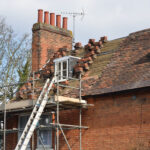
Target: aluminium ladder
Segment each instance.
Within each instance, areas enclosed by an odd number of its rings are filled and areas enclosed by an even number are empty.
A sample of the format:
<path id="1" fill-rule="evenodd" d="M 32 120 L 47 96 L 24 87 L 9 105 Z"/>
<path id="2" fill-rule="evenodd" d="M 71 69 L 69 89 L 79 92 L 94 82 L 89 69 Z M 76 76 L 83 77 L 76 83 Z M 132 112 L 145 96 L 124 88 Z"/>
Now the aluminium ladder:
<path id="1" fill-rule="evenodd" d="M 27 123 L 22 134 L 16 147 L 15 150 L 25 150 L 34 131 L 37 125 L 39 120 L 40 120 L 40 117 L 46 105 L 48 97 L 49 91 L 51 90 L 52 86 L 55 81 L 55 77 L 54 76 L 51 82 L 50 79 L 47 79 L 40 95 L 35 105 L 33 110 Z"/>

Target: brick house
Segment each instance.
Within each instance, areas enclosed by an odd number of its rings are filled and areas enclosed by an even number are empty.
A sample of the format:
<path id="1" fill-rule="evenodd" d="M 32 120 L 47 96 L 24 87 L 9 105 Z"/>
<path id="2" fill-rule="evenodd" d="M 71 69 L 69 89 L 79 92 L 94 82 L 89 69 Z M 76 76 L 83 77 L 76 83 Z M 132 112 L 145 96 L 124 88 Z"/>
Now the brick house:
<path id="1" fill-rule="evenodd" d="M 45 79 L 50 78 L 55 74 L 56 68 L 54 62 L 57 58 L 59 60 L 64 57 L 67 58 L 71 56 L 80 58 L 73 67 L 72 72 L 72 76 L 77 79 L 81 73 L 82 77 L 82 99 L 87 101 L 88 106 L 82 109 L 82 125 L 86 128 L 82 128 L 82 150 L 146 150 L 150 149 L 150 92 L 150 29 L 144 30 L 130 34 L 126 37 L 108 41 L 106 36 L 102 37 L 97 43 L 94 39 L 90 39 L 87 45 L 83 46 L 79 43 L 76 43 L 75 50 L 72 50 L 72 35 L 71 31 L 67 30 L 67 18 L 63 17 L 63 27 L 61 28 L 61 15 L 56 15 L 56 27 L 55 24 L 55 14 L 51 13 L 49 18 L 49 12 L 44 12 L 44 23 L 43 20 L 43 10 L 38 10 L 38 23 L 33 25 L 32 58 L 32 70 L 36 79 L 40 79 L 34 85 L 35 89 L 33 93 L 33 82 L 28 82 L 23 85 L 18 92 L 15 99 L 10 101 L 6 106 L 7 115 L 6 132 L 6 150 L 14 150 L 24 128 L 30 115 L 36 100 L 38 97 Z M 37 125 L 37 128 L 34 132 L 27 149 L 44 149 L 43 144 L 46 149 L 55 149 L 57 137 L 55 127 L 39 129 Z M 61 124 L 75 125 L 79 125 L 79 114 L 81 109 L 81 105 L 72 103 L 62 107 L 59 116 Z M 64 132 L 71 149 L 76 150 L 80 147 L 80 128 L 74 128 L 69 130 L 64 128 Z M 56 109 L 48 103 L 46 106 L 39 122 L 39 126 L 49 125 L 51 123 L 55 124 L 56 120 Z M 79 86 L 78 81 L 64 80 L 64 87 L 59 89 L 61 95 L 67 97 L 78 98 L 79 89 L 69 89 L 65 88 L 65 85 Z M 61 131 L 59 131 L 59 149 L 68 149 L 68 148 Z M 63 68 L 64 64 L 60 63 L 61 69 L 60 74 L 67 74 L 66 70 Z M 1 118 L 1 122 L 3 119 L 3 106 L 1 106 L 0 110 Z M 51 94 L 56 96 L 56 86 L 55 85 Z M 28 81 L 33 81 L 33 75 L 31 75 Z M 2 141 L 2 135 L 0 140 Z"/>

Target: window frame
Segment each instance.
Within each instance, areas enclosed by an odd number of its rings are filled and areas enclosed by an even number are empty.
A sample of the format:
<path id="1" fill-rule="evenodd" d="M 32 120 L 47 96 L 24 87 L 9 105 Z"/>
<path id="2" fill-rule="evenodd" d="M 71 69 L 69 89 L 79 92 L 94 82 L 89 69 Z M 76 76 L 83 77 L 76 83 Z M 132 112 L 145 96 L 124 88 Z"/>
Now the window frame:
<path id="1" fill-rule="evenodd" d="M 68 59 L 66 59 L 56 62 L 55 63 L 55 75 L 58 82 L 62 82 L 68 80 Z M 65 69 L 66 73 L 66 77 L 64 79 L 63 73 Z M 63 68 L 63 63 L 66 62 L 66 69 Z M 59 74 L 60 74 L 60 77 L 56 75 Z M 59 63 L 60 65 L 60 71 L 59 68 Z"/>
<path id="2" fill-rule="evenodd" d="M 3 149 L 3 135 L 0 135 L 0 150 L 1 150 L 2 147 Z M 0 129 L 3 129 L 4 125 L 3 120 L 0 120 Z"/>
<path id="3" fill-rule="evenodd" d="M 44 131 L 49 131 L 50 132 L 51 140 L 51 145 L 44 145 L 45 148 L 49 150 L 53 149 L 52 146 L 53 146 L 52 143 L 52 129 L 50 128 L 48 129 L 40 129 Z M 36 149 L 38 150 L 43 149 L 43 145 L 41 144 L 40 144 L 39 140 L 38 136 L 39 138 L 39 129 L 37 132 L 37 148 Z M 52 116 L 49 114 L 44 114 L 40 117 L 45 116 L 49 117 L 51 123 L 52 121 Z"/>

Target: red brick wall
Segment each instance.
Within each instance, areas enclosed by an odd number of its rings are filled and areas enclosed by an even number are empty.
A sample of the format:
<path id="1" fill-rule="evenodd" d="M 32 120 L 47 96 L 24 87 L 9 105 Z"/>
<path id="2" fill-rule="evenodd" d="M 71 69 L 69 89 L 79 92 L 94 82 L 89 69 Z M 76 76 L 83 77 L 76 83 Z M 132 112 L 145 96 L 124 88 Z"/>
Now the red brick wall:
<path id="1" fill-rule="evenodd" d="M 18 140 L 18 132 L 13 132 L 15 133 L 10 133 L 6 135 L 6 150 L 14 150 L 17 144 Z M 6 128 L 8 129 L 12 129 L 14 128 L 18 129 L 18 120 L 19 116 L 17 115 L 11 116 L 13 115 L 9 116 L 8 114 L 7 118 L 7 122 L 6 126 L 7 124 Z M 37 142 L 37 135 L 35 131 L 34 138 L 34 147 L 36 150 Z M 30 143 L 30 147 L 32 147 L 32 139 L 31 137 Z"/>
<path id="2" fill-rule="evenodd" d="M 149 94 L 150 89 L 142 89 L 137 91 L 133 91 L 116 94 L 111 94 L 103 96 L 97 96 L 89 97 L 85 98 L 89 104 L 94 104 L 94 107 L 89 107 L 88 109 L 84 109 L 82 115 L 82 124 L 85 126 L 89 126 L 89 129 L 82 129 L 82 142 L 83 150 L 137 150 L 137 148 L 141 147 L 141 150 L 148 150 L 150 147 L 150 92 Z M 67 110 L 60 112 L 60 123 L 75 124 L 75 125 L 79 124 L 79 110 Z M 67 138 L 72 150 L 79 150 L 79 130 L 77 129 L 75 130 L 64 130 Z M 17 134 L 8 134 L 7 137 L 7 150 L 13 150 L 16 144 L 17 138 Z M 17 127 L 17 117 L 15 116 L 11 118 L 8 118 L 7 127 L 10 128 Z M 66 150 L 68 149 L 63 137 L 60 133 L 60 150 Z"/>
<path id="3" fill-rule="evenodd" d="M 50 25 L 42 24 L 36 23 L 38 24 L 34 24 L 33 29 L 32 46 L 32 70 L 34 71 L 38 71 L 46 63 L 49 58 L 53 56 L 54 52 L 55 52 L 60 48 L 61 48 L 65 46 L 69 49 L 71 50 L 72 46 L 72 35 L 70 31 L 64 29 L 51 26 Z"/>
<path id="4" fill-rule="evenodd" d="M 86 109 L 88 110 L 83 110 L 83 115 L 82 122 L 84 126 L 89 126 L 89 129 L 83 129 L 82 132 L 83 137 L 82 138 L 82 142 L 83 150 L 101 150 L 99 149 L 106 150 L 137 150 L 140 146 L 141 150 L 148 150 L 150 147 L 150 97 L 149 90 L 142 90 L 135 92 L 127 92 L 123 94 L 115 94 L 104 96 L 87 97 L 88 103 L 92 103 L 96 106 Z M 76 109 L 71 111 L 65 111 L 61 113 L 61 123 L 78 124 L 79 118 L 79 113 Z M 72 149 L 75 150 L 79 149 L 79 130 L 66 130 L 65 133 L 67 137 Z M 65 143 L 64 139 L 61 134 L 60 146 L 62 150 L 67 149 L 67 145 Z"/>
<path id="5" fill-rule="evenodd" d="M 17 133 L 8 133 L 10 134 L 6 134 L 6 150 L 14 150 L 17 142 L 18 141 L 18 137 Z M 18 116 L 14 115 L 16 116 L 7 116 L 7 121 L 6 128 L 9 129 L 18 128 Z"/>

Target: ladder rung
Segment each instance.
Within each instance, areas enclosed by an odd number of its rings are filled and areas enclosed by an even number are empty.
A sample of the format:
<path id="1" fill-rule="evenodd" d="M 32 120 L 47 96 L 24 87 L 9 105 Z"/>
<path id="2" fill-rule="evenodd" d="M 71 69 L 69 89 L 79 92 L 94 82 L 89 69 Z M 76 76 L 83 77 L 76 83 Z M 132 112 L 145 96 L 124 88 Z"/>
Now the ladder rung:
<path id="1" fill-rule="evenodd" d="M 55 80 L 55 76 L 52 80 L 51 82 L 50 79 L 47 79 L 42 91 L 35 105 L 30 117 L 24 130 L 16 147 L 15 150 L 19 150 L 20 149 L 25 150 L 30 139 L 35 129 L 39 122 L 41 114 L 42 114 L 47 102 L 48 96 L 48 94 Z"/>

